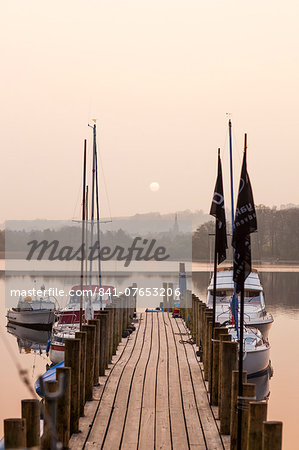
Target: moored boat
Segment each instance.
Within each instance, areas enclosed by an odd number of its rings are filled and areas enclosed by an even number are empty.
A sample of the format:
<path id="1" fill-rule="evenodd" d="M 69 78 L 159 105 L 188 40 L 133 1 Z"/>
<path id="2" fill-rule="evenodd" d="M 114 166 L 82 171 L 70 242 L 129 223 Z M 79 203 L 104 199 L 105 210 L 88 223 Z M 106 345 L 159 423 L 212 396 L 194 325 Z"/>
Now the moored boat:
<path id="1" fill-rule="evenodd" d="M 257 270 L 253 269 L 252 270 L 245 282 L 244 301 L 244 321 L 246 326 L 257 328 L 267 340 L 268 338 L 269 330 L 274 320 L 272 315 L 266 311 L 264 292 L 259 277 Z M 231 300 L 234 290 L 233 273 L 233 269 L 229 267 L 222 267 L 217 269 L 216 292 L 216 321 L 221 324 L 232 321 Z M 207 298 L 207 306 L 211 308 L 213 307 L 213 289 L 214 277 L 212 276 L 208 289 Z"/>
<path id="2" fill-rule="evenodd" d="M 8 310 L 6 317 L 10 323 L 18 324 L 24 327 L 28 327 L 38 329 L 51 329 L 53 324 L 55 321 L 56 306 L 55 301 L 51 300 L 51 297 L 42 296 L 33 300 L 31 296 L 27 296 L 24 298 L 20 296 L 17 306 Z M 40 289 L 44 292 L 45 290 L 44 286 Z"/>

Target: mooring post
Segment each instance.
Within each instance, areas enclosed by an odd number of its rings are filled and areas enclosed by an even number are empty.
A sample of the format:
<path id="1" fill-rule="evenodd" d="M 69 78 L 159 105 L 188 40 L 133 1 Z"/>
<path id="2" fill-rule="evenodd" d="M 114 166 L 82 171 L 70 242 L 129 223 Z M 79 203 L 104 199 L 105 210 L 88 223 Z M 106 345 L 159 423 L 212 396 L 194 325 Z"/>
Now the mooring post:
<path id="1" fill-rule="evenodd" d="M 216 406 L 218 405 L 218 397 L 219 375 L 219 347 L 220 341 L 219 337 L 224 331 L 222 330 L 227 330 L 227 328 L 220 327 L 220 323 L 216 322 L 215 327 L 213 331 L 213 338 L 211 344 L 213 351 L 211 354 L 214 357 L 211 364 L 212 376 L 210 374 L 209 381 L 210 401 L 211 405 Z M 212 389 L 211 390 L 210 382 L 212 378 Z"/>
<path id="2" fill-rule="evenodd" d="M 169 307 L 169 311 L 172 312 L 174 307 L 174 287 L 172 282 L 168 283 L 168 289 Z"/>
<path id="3" fill-rule="evenodd" d="M 133 319 L 134 312 L 138 311 L 137 310 L 137 283 L 132 283 L 133 294 L 132 297 L 132 309 L 130 315 L 130 321 L 134 320 Z"/>
<path id="4" fill-rule="evenodd" d="M 21 401 L 22 418 L 26 420 L 26 448 L 36 447 L 40 447 L 40 402 L 36 399 L 25 399 Z"/>
<path id="5" fill-rule="evenodd" d="M 60 381 L 64 376 L 64 386 L 65 388 L 61 397 L 57 401 L 57 429 L 58 439 L 62 444 L 64 449 L 67 449 L 68 447 L 70 436 L 70 428 L 71 422 L 70 418 L 71 414 L 71 367 L 60 367 L 56 369 L 56 380 L 60 382 Z"/>
<path id="6" fill-rule="evenodd" d="M 65 339 L 65 367 L 71 367 L 71 417 L 70 434 L 75 433 L 79 431 L 80 404 L 80 388 L 81 354 L 81 343 L 80 339 L 73 338 L 71 339 Z M 85 326 L 83 324 L 82 328 Z"/>
<path id="7" fill-rule="evenodd" d="M 87 333 L 83 331 L 79 331 L 75 333 L 75 338 L 80 339 L 81 343 L 81 351 L 80 372 L 80 417 L 84 416 L 85 394 L 85 389 L 86 367 L 86 351 L 87 337 Z"/>
<path id="8" fill-rule="evenodd" d="M 202 349 L 203 357 L 204 369 L 207 364 L 206 360 L 207 356 L 207 336 L 208 320 L 212 321 L 213 314 L 212 310 L 211 310 L 207 308 L 204 312 L 203 315 L 203 320 L 202 339 Z M 206 369 L 207 371 L 207 366 Z"/>
<path id="9" fill-rule="evenodd" d="M 168 307 L 167 289 L 167 283 L 163 282 L 162 284 L 162 288 L 164 293 L 163 294 L 163 307 L 164 311 L 166 311 Z"/>
<path id="10" fill-rule="evenodd" d="M 263 443 L 263 447 L 262 445 L 263 450 L 281 450 L 282 446 L 282 429 L 283 425 L 282 422 L 278 421 L 265 421 L 267 422 L 263 422 L 263 437 L 262 435 Z"/>
<path id="11" fill-rule="evenodd" d="M 252 383 L 244 383 L 243 386 L 243 394 L 242 399 L 238 399 L 238 408 L 241 407 L 242 409 L 242 449 L 247 449 L 248 437 L 249 412 L 249 401 L 253 401 L 256 400 L 256 385 Z"/>
<path id="12" fill-rule="evenodd" d="M 210 357 L 209 350 L 210 346 L 209 337 L 209 332 L 210 328 L 212 325 L 213 319 L 211 314 L 207 314 L 206 317 L 204 335 L 204 377 L 206 381 L 208 381 L 209 373 L 209 363 Z"/>
<path id="13" fill-rule="evenodd" d="M 218 377 L 216 380 L 212 375 L 212 364 L 213 362 L 211 358 L 213 358 L 213 354 L 212 350 L 214 350 L 213 343 L 213 333 L 215 328 L 213 328 L 213 323 L 209 321 L 208 336 L 208 393 L 209 391 L 211 396 L 211 389 L 213 389 L 214 384 L 218 384 Z M 219 327 L 221 323 L 215 322 L 215 327 Z"/>
<path id="14" fill-rule="evenodd" d="M 237 369 L 238 353 L 238 342 L 230 342 L 222 341 L 220 344 L 220 365 L 221 369 L 220 396 L 221 400 L 219 408 L 220 428 L 220 433 L 229 435 L 230 431 L 230 422 L 231 400 L 232 372 L 232 371 Z"/>
<path id="15" fill-rule="evenodd" d="M 238 397 L 239 375 L 239 370 L 232 370 L 232 379 L 231 402 L 231 414 L 230 425 L 231 445 L 230 450 L 237 450 L 237 434 L 238 412 Z M 243 370 L 242 380 L 244 385 L 247 380 L 247 372 Z"/>
<path id="16" fill-rule="evenodd" d="M 204 322 L 204 314 L 207 309 L 208 311 L 207 305 L 203 303 L 200 305 L 199 316 L 199 339 L 201 346 L 203 342 Z"/>
<path id="17" fill-rule="evenodd" d="M 95 386 L 99 384 L 99 377 L 100 369 L 99 371 L 100 363 L 100 321 L 97 317 L 97 319 L 92 319 L 88 321 L 89 326 L 90 325 L 94 325 L 96 327 L 95 334 L 95 346 L 94 365 L 94 381 L 93 381 Z"/>
<path id="18" fill-rule="evenodd" d="M 194 339 L 196 331 L 196 324 L 195 309 L 196 301 L 196 297 L 192 292 L 191 298 L 192 296 L 192 313 L 191 318 L 192 316 L 191 331 L 191 335 L 193 339 Z"/>
<path id="19" fill-rule="evenodd" d="M 248 437 L 247 450 L 262 450 L 262 438 L 263 424 L 267 419 L 267 401 L 249 401 L 249 414 L 248 433 Z"/>
<path id="20" fill-rule="evenodd" d="M 119 313 L 117 305 L 116 298 L 114 298 L 113 303 L 112 305 L 114 309 L 113 324 L 113 355 L 117 355 L 116 354 L 118 343 L 118 323 L 119 317 L 118 319 Z"/>
<path id="21" fill-rule="evenodd" d="M 219 370 L 218 389 L 218 409 L 219 419 L 220 417 L 221 397 L 221 393 L 222 373 L 222 366 L 221 368 L 222 361 L 220 353 L 221 347 L 222 342 L 231 342 L 232 338 L 232 337 L 230 334 L 226 333 L 219 335 L 220 342 L 219 345 Z"/>
<path id="22" fill-rule="evenodd" d="M 55 401 L 53 399 L 49 399 L 45 396 L 44 409 L 44 421 L 43 434 L 41 438 L 41 449 L 45 450 L 49 450 L 53 448 L 53 441 L 57 442 L 56 441 L 57 436 L 56 423 L 57 406 Z M 45 381 L 45 388 L 48 393 L 56 393 L 58 389 L 58 382 L 54 380 L 50 381 Z"/>
<path id="23" fill-rule="evenodd" d="M 109 318 L 110 312 L 108 311 L 103 310 L 98 314 L 98 318 L 100 321 L 100 360 L 99 375 L 104 377 L 105 373 L 105 369 L 108 368 L 108 364 L 109 360 L 108 358 L 109 346 Z"/>
<path id="24" fill-rule="evenodd" d="M 83 325 L 81 330 L 87 332 L 86 357 L 86 365 L 85 400 L 87 401 L 91 401 L 93 397 L 94 372 L 95 354 L 95 347 L 96 325 Z"/>
<path id="25" fill-rule="evenodd" d="M 112 360 L 113 350 L 113 336 L 114 318 L 114 308 L 111 306 L 110 306 L 104 310 L 109 312 L 109 325 L 108 327 L 109 337 L 108 339 L 109 343 L 108 359 L 108 363 Z"/>
<path id="26" fill-rule="evenodd" d="M 5 449 L 22 449 L 26 448 L 26 420 L 23 418 L 11 418 L 7 419 L 4 419 L 4 445 Z"/>

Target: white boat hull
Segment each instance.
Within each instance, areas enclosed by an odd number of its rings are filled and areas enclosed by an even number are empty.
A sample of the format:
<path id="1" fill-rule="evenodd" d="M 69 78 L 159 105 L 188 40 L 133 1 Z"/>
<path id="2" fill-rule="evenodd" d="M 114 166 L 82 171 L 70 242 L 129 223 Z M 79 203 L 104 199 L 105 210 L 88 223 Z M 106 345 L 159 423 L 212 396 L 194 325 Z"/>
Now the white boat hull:
<path id="1" fill-rule="evenodd" d="M 54 344 L 54 345 L 51 344 L 50 346 L 49 357 L 52 362 L 52 363 L 57 364 L 63 361 L 64 360 L 65 352 L 65 346 L 63 345 L 59 346 Z"/>
<path id="2" fill-rule="evenodd" d="M 26 327 L 32 327 L 37 328 L 39 327 L 43 329 L 47 328 L 51 328 L 55 320 L 55 314 L 53 310 L 24 310 L 16 311 L 12 309 L 7 312 L 7 317 L 9 322 L 19 324 Z"/>
<path id="3" fill-rule="evenodd" d="M 247 371 L 248 375 L 256 374 L 265 370 L 268 368 L 270 361 L 270 347 L 259 349 L 249 351 L 244 353 L 243 364 L 243 370 Z"/>

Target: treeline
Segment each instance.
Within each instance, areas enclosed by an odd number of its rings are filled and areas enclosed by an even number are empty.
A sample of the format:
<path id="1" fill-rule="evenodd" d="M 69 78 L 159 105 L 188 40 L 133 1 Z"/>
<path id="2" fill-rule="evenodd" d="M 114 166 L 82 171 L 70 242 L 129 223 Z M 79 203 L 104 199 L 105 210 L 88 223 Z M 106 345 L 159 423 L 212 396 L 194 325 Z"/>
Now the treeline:
<path id="1" fill-rule="evenodd" d="M 251 235 L 252 251 L 252 259 L 256 261 L 275 262 L 299 262 L 299 208 L 280 209 L 267 207 L 263 205 L 259 205 L 256 209 L 258 225 L 258 231 Z M 210 254 L 213 260 L 213 258 L 214 239 L 213 235 L 215 231 L 215 222 L 212 220 L 199 226 L 193 234 L 192 244 L 194 261 L 206 261 L 210 260 Z M 231 248 L 231 224 L 227 223 L 228 235 L 228 244 Z M 232 260 L 232 251 L 229 247 L 228 255 L 228 259 Z"/>

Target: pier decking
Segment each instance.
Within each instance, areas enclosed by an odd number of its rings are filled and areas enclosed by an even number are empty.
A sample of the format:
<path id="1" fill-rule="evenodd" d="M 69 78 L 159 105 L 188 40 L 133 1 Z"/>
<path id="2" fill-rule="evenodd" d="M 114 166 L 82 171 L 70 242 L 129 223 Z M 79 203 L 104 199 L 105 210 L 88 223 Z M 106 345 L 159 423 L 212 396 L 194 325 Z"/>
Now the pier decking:
<path id="1" fill-rule="evenodd" d="M 86 403 L 84 417 L 80 419 L 80 433 L 71 435 L 70 449 L 94 448 L 113 449 L 175 449 L 182 450 L 192 448 L 217 450 L 227 448 L 226 441 L 220 435 L 217 422 L 210 407 L 205 384 L 202 374 L 202 369 L 195 352 L 195 346 L 187 342 L 191 336 L 187 334 L 183 319 L 173 319 L 170 313 L 155 313 L 150 312 L 141 314 L 135 331 L 128 339 L 123 339 L 105 377 L 100 377 L 100 386 L 94 388 L 94 400 Z"/>

